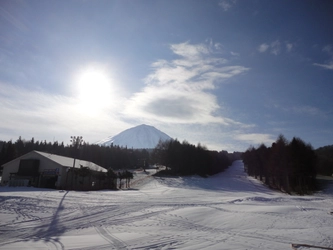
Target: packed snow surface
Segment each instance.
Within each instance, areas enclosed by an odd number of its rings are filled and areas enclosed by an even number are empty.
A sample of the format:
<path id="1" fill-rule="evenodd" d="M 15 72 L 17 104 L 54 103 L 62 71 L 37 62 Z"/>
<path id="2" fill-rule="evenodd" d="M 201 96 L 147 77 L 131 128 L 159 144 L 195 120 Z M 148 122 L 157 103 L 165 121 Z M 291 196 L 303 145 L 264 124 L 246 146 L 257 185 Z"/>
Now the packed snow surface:
<path id="1" fill-rule="evenodd" d="M 200 249 L 291 249 L 291 242 L 326 247 L 333 247 L 333 217 L 330 213 L 333 208 L 332 193 L 329 189 L 311 196 L 291 196 L 270 190 L 262 185 L 256 180 L 245 175 L 242 161 L 237 161 L 224 172 L 208 178 L 203 178 L 195 176 L 172 178 L 153 177 L 143 172 L 136 172 L 132 189 L 117 191 L 94 191 L 88 192 L 49 190 L 49 189 L 0 187 L 0 249 Z"/>
<path id="2" fill-rule="evenodd" d="M 111 144 L 116 145 L 123 147 L 138 149 L 151 149 L 155 148 L 159 141 L 166 141 L 172 139 L 170 136 L 152 126 L 143 124 L 138 126 L 128 129 L 112 137 L 109 137 L 100 141 L 95 143 L 104 146 L 110 146 Z"/>

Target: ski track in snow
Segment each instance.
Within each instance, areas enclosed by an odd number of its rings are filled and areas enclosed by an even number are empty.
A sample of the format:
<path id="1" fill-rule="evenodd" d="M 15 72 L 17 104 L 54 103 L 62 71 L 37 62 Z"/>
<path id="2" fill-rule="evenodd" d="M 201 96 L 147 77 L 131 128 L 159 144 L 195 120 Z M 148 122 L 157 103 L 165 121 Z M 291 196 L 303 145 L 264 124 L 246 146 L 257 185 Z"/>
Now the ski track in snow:
<path id="1" fill-rule="evenodd" d="M 0 187 L 0 249 L 124 249 L 291 249 L 291 243 L 307 244 L 333 248 L 333 218 L 331 214 L 333 201 L 332 194 L 323 192 L 310 196 L 291 196 L 270 190 L 254 179 L 245 175 L 242 162 L 237 160 L 226 172 L 207 178 L 201 178 L 196 176 L 172 178 L 168 177 L 152 177 L 145 174 L 138 174 L 133 182 L 132 188 L 128 190 L 88 192 L 62 191 L 45 189 Z"/>

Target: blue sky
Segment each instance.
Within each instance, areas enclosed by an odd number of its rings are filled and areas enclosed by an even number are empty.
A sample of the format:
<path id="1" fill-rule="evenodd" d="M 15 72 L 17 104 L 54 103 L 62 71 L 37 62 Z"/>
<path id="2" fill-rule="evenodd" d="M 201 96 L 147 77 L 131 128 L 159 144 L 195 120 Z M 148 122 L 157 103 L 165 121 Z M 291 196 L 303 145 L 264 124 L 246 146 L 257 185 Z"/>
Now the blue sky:
<path id="1" fill-rule="evenodd" d="M 0 7 L 0 140 L 15 140 L 20 136 L 26 139 L 69 142 L 70 135 L 82 135 L 85 141 L 92 143 L 142 123 L 152 125 L 180 141 L 186 140 L 193 144 L 200 143 L 213 150 L 244 151 L 251 145 L 256 146 L 262 143 L 269 145 L 282 133 L 288 140 L 297 135 L 315 148 L 333 144 L 333 2 L 316 0 L 276 0 L 155 1 L 151 0 L 123 1 L 99 0 L 47 1 L 2 0 Z"/>

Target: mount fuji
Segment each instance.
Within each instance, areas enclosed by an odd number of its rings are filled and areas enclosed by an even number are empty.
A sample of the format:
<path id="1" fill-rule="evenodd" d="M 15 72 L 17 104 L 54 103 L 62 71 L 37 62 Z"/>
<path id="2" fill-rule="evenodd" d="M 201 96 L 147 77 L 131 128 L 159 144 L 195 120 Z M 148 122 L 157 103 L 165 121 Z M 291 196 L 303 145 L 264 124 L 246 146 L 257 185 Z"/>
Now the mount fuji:
<path id="1" fill-rule="evenodd" d="M 123 147 L 138 149 L 151 149 L 155 148 L 159 141 L 165 141 L 173 139 L 163 132 L 159 130 L 152 126 L 143 124 L 138 126 L 125 130 L 117 135 L 108 137 L 96 143 L 97 144 L 103 146 L 117 145 Z"/>

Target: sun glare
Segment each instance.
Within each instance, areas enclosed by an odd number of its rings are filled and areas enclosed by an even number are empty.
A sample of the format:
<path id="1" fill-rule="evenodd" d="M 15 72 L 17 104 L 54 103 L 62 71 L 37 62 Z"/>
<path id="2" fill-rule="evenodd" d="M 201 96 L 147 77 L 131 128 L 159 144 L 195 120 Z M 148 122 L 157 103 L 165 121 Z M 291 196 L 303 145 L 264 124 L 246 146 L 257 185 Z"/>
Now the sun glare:
<path id="1" fill-rule="evenodd" d="M 107 107 L 110 102 L 111 96 L 111 80 L 107 73 L 100 69 L 92 68 L 84 70 L 80 73 L 77 79 L 77 91 L 79 102 L 79 107 L 82 112 L 93 113 L 98 113 L 102 109 Z"/>

